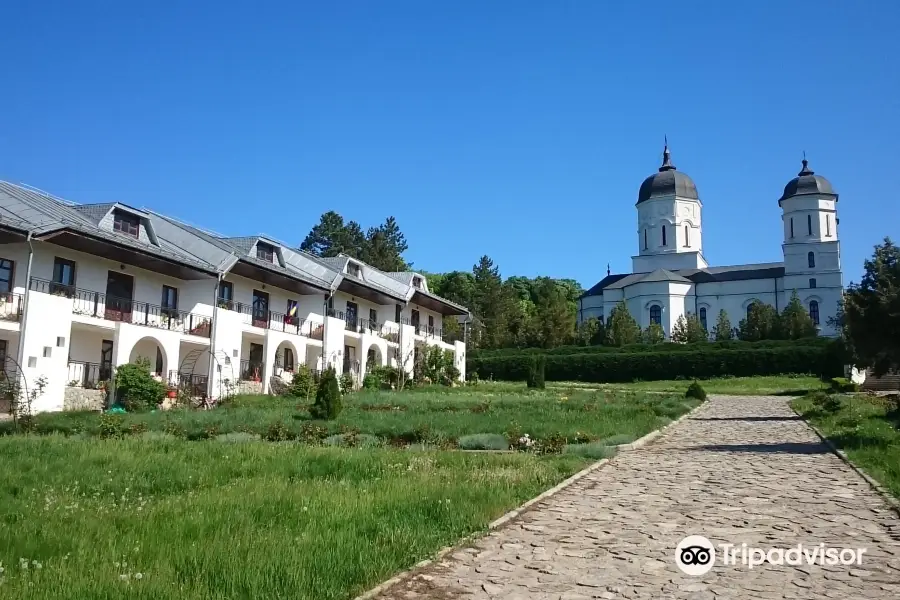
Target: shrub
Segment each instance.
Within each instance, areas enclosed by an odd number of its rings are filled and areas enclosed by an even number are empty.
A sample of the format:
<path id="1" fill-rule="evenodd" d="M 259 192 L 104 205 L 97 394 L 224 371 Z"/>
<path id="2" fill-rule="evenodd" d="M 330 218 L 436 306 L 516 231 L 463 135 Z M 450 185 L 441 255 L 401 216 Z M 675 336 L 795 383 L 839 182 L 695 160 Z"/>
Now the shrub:
<path id="1" fill-rule="evenodd" d="M 276 442 L 285 441 L 289 441 L 295 438 L 295 435 L 280 421 L 270 425 L 264 437 L 266 441 Z"/>
<path id="2" fill-rule="evenodd" d="M 529 368 L 529 372 L 527 380 L 527 387 L 537 389 L 545 389 L 545 380 L 546 358 L 544 355 L 532 356 Z"/>
<path id="3" fill-rule="evenodd" d="M 590 443 L 574 444 L 566 444 L 563 449 L 563 454 L 571 454 L 594 460 L 599 460 L 605 458 L 609 458 L 615 455 L 616 451 L 614 448 L 595 442 Z"/>
<path id="4" fill-rule="evenodd" d="M 508 450 L 509 444 L 505 436 L 498 434 L 483 433 L 485 434 L 477 434 L 467 435 L 460 437 L 457 444 L 460 449 L 465 450 Z"/>
<path id="5" fill-rule="evenodd" d="M 238 443 L 258 441 L 262 438 L 257 434 L 246 432 L 237 431 L 223 434 L 216 435 L 213 439 L 220 442 L 233 443 Z"/>
<path id="6" fill-rule="evenodd" d="M 707 394 L 701 385 L 697 381 L 693 381 L 687 389 L 685 393 L 685 398 L 693 398 L 704 402 L 707 398 Z"/>
<path id="7" fill-rule="evenodd" d="M 316 399 L 310 410 L 311 417 L 318 419 L 333 420 L 339 415 L 342 407 L 341 401 L 342 401 L 341 391 L 333 368 L 329 368 L 323 374 L 316 393 Z"/>
<path id="8" fill-rule="evenodd" d="M 354 381 L 352 373 L 347 372 L 341 375 L 339 379 L 339 388 L 342 393 L 349 393 L 353 391 L 354 387 Z"/>
<path id="9" fill-rule="evenodd" d="M 154 380 L 149 371 L 150 365 L 148 359 L 140 358 L 136 362 L 119 366 L 116 371 L 115 382 L 117 396 L 120 400 L 121 405 L 128 411 L 135 411 L 148 410 L 156 407 L 163 399 L 166 389 L 163 383 Z"/>
<path id="10" fill-rule="evenodd" d="M 363 382 L 363 387 L 367 389 L 392 389 L 396 387 L 399 381 L 399 373 L 396 368 L 388 366 L 378 366 L 368 370 Z"/>
<path id="11" fill-rule="evenodd" d="M 808 395 L 813 405 L 818 409 L 825 412 L 833 413 L 837 412 L 841 409 L 842 405 L 840 398 L 822 391 L 818 391 Z"/>
<path id="12" fill-rule="evenodd" d="M 635 439 L 634 435 L 624 434 L 619 434 L 596 441 L 597 444 L 604 446 L 612 447 L 632 443 Z"/>
<path id="13" fill-rule="evenodd" d="M 562 453 L 567 443 L 566 437 L 562 434 L 557 432 L 550 435 L 537 441 L 536 446 L 536 451 L 541 454 L 557 454 Z"/>
<path id="14" fill-rule="evenodd" d="M 104 439 L 119 438 L 124 437 L 129 430 L 125 425 L 123 416 L 120 414 L 105 412 L 100 415 L 99 431 L 98 429 L 99 437 Z"/>
<path id="15" fill-rule="evenodd" d="M 295 372 L 289 389 L 288 394 L 292 396 L 309 400 L 312 396 L 316 388 L 314 376 L 310 368 L 305 365 L 300 365 Z"/>
<path id="16" fill-rule="evenodd" d="M 836 377 L 831 379 L 831 388 L 833 392 L 843 393 L 858 392 L 860 388 L 858 384 L 847 378 L 841 377 Z"/>
<path id="17" fill-rule="evenodd" d="M 832 377 L 843 373 L 842 354 L 836 351 L 833 345 L 820 343 L 803 345 L 794 342 L 770 345 L 731 342 L 732 347 L 716 344 L 677 345 L 661 344 L 654 346 L 661 351 L 628 351 L 627 347 L 615 352 L 581 352 L 565 355 L 546 353 L 546 379 L 552 381 L 578 381 L 604 383 L 631 382 L 637 380 L 649 381 L 682 378 L 704 378 L 732 376 L 774 375 L 796 373 Z M 522 352 L 514 354 L 507 353 L 470 359 L 468 369 L 484 378 L 512 381 L 529 381 L 535 352 Z M 669 346 L 681 347 L 678 351 Z"/>

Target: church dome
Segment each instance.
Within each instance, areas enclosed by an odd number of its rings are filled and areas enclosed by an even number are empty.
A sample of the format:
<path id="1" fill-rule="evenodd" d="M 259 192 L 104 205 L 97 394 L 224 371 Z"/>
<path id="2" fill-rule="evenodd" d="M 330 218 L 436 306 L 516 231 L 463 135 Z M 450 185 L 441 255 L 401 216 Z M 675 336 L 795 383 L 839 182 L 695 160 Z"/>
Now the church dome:
<path id="1" fill-rule="evenodd" d="M 656 174 L 652 175 L 644 180 L 640 187 L 637 204 L 654 198 L 674 195 L 680 197 L 692 199 L 699 199 L 696 186 L 689 176 L 676 170 L 675 166 L 671 163 L 670 154 L 666 145 L 664 149 L 663 163 Z"/>
<path id="2" fill-rule="evenodd" d="M 821 194 L 836 195 L 831 183 L 824 177 L 815 174 L 815 172 L 808 168 L 808 161 L 804 158 L 802 161 L 802 168 L 797 177 L 793 178 L 785 187 L 779 202 L 787 198 L 799 195 L 814 194 Z"/>

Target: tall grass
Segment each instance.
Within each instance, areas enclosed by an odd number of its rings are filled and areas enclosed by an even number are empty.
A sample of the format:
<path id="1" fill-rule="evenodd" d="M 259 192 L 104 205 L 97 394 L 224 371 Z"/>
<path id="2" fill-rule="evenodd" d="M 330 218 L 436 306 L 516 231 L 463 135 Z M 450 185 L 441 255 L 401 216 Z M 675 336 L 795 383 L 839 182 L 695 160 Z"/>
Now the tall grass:
<path id="1" fill-rule="evenodd" d="M 40 600 L 97 598 L 184 599 L 240 598 L 347 599 L 467 534 L 483 529 L 491 520 L 581 468 L 585 459 L 572 455 L 544 457 L 522 454 L 485 455 L 465 453 L 311 448 L 292 443 L 270 443 L 245 440 L 240 443 L 193 443 L 175 438 L 133 436 L 123 440 L 76 439 L 55 435 L 0 438 L 0 523 L 0 596 Z"/>

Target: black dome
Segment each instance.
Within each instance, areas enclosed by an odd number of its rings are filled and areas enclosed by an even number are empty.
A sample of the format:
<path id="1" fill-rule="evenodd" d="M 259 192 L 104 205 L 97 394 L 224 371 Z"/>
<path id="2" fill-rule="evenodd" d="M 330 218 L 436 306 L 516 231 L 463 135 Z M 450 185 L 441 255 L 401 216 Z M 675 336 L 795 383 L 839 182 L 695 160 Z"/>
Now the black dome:
<path id="1" fill-rule="evenodd" d="M 675 195 L 681 197 L 692 199 L 699 199 L 696 186 L 690 177 L 683 173 L 677 171 L 675 166 L 670 163 L 670 154 L 666 145 L 664 149 L 664 160 L 659 172 L 645 179 L 640 187 L 637 204 L 653 198 Z"/>
<path id="2" fill-rule="evenodd" d="M 812 194 L 820 194 L 837 195 L 829 181 L 808 168 L 808 161 L 804 158 L 802 161 L 802 168 L 797 177 L 788 182 L 780 199 L 779 202 L 787 198 L 799 195 Z"/>

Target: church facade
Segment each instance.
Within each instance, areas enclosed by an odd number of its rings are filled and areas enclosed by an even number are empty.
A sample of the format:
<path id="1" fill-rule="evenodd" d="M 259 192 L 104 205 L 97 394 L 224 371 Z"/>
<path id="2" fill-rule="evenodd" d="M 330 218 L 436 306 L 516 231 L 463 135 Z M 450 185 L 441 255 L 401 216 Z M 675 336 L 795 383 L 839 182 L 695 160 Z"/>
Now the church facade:
<path id="1" fill-rule="evenodd" d="M 677 170 L 666 146 L 662 166 L 641 184 L 636 205 L 637 218 L 638 254 L 632 257 L 632 274 L 609 273 L 578 299 L 578 323 L 593 318 L 604 319 L 618 303 L 624 301 L 629 311 L 642 328 L 658 322 L 668 336 L 680 315 L 696 314 L 710 333 L 714 329 L 720 310 L 725 310 L 734 328 L 746 317 L 749 307 L 756 302 L 771 304 L 780 313 L 795 291 L 819 329 L 820 335 L 832 336 L 838 334 L 827 322 L 836 313 L 843 289 L 836 209 L 838 196 L 828 180 L 812 171 L 804 157 L 801 172 L 786 185 L 778 202 L 781 209 L 784 235 L 783 262 L 711 267 L 703 254 L 702 233 L 702 204 L 695 184 L 687 175 Z"/>

